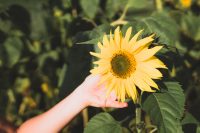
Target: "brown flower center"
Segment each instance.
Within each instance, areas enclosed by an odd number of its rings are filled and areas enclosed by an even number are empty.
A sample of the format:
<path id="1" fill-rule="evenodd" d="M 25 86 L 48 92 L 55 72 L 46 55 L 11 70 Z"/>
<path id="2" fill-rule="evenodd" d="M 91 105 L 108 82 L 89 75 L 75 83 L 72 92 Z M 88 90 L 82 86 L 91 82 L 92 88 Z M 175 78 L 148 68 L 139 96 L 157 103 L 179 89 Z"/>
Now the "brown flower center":
<path id="1" fill-rule="evenodd" d="M 111 71 L 113 74 L 114 75 L 118 77 L 119 78 L 125 78 L 130 77 L 132 73 L 136 70 L 136 62 L 134 56 L 128 52 L 124 51 L 120 51 L 113 55 L 113 56 L 111 60 Z"/>

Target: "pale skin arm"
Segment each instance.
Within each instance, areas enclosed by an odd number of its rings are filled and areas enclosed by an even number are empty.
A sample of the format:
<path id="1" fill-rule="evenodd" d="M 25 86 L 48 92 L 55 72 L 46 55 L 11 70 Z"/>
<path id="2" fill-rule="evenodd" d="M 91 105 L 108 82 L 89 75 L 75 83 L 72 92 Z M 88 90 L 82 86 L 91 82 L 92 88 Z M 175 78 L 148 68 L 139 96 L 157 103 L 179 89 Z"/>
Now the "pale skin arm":
<path id="1" fill-rule="evenodd" d="M 100 107 L 106 107 L 123 108 L 128 106 L 127 103 L 124 103 L 116 101 L 116 97 L 113 91 L 106 99 L 106 88 L 102 86 L 98 88 L 98 84 L 100 77 L 99 75 L 95 76 L 93 75 L 89 75 L 83 83 L 78 87 L 68 96 L 53 107 L 49 110 L 42 114 L 32 118 L 23 123 L 20 127 L 17 132 L 20 133 L 33 133 L 37 132 L 46 133 L 54 133 L 58 132 L 76 116 L 80 111 L 89 106 Z"/>

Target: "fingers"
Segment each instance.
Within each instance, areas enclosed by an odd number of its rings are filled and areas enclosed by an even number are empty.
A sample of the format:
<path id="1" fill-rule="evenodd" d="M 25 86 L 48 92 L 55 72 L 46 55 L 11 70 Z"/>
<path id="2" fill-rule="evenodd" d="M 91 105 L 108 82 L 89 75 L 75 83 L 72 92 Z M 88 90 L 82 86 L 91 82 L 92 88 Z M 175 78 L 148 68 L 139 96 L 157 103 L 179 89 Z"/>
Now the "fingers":
<path id="1" fill-rule="evenodd" d="M 122 103 L 124 102 L 112 101 L 107 101 L 106 105 L 105 106 L 107 107 L 120 108 L 128 107 L 128 104 L 126 102 Z"/>
<path id="2" fill-rule="evenodd" d="M 123 108 L 128 106 L 128 104 L 124 102 L 115 101 L 117 100 L 117 97 L 115 91 L 112 91 L 107 99 L 106 99 L 105 103 L 105 107 L 121 108 Z"/>
<path id="3" fill-rule="evenodd" d="M 106 94 L 107 90 L 105 86 L 106 85 L 102 85 L 97 87 L 97 85 L 100 79 L 100 75 L 89 75 L 85 80 L 82 87 L 87 88 L 85 92 L 83 93 L 89 92 L 87 93 L 91 93 L 91 95 L 89 97 L 90 100 L 87 101 L 89 101 L 89 105 L 91 106 L 100 107 L 105 107 L 122 108 L 127 107 L 128 105 L 127 103 L 123 103 L 115 100 L 117 100 L 117 97 L 115 91 L 112 91 L 108 97 L 106 97 Z"/>
<path id="4" fill-rule="evenodd" d="M 110 94 L 111 95 L 107 98 L 110 99 L 111 101 L 115 101 L 117 98 L 116 94 L 113 90 Z"/>

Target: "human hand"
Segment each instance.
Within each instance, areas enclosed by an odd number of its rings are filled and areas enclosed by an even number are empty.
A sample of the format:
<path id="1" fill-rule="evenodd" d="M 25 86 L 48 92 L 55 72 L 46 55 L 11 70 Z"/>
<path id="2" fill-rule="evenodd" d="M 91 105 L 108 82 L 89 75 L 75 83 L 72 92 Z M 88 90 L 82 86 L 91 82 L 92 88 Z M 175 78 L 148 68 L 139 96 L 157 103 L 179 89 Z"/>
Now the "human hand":
<path id="1" fill-rule="evenodd" d="M 98 83 L 100 79 L 100 75 L 89 75 L 81 85 L 76 90 L 79 95 L 79 98 L 82 98 L 85 105 L 86 106 L 102 107 L 106 107 L 123 108 L 128 106 L 128 104 L 127 103 L 119 102 L 118 103 L 117 98 L 114 91 L 110 93 L 110 94 L 107 98 L 106 95 L 107 89 L 103 86 L 105 85 L 98 86 Z"/>

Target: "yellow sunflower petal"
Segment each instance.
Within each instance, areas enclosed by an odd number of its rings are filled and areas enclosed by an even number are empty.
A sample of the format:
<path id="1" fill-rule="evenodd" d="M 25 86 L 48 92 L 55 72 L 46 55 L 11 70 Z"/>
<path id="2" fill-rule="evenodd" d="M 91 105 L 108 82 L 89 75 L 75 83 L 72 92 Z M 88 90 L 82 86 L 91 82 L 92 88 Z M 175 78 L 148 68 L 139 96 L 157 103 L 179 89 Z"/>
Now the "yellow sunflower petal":
<path id="1" fill-rule="evenodd" d="M 143 91 L 151 92 L 155 92 L 155 90 L 152 90 L 150 86 L 145 82 L 143 82 L 145 81 L 139 78 L 140 77 L 133 76 L 134 82 L 136 85 L 136 87 L 137 85 L 139 89 Z"/>
<path id="2" fill-rule="evenodd" d="M 102 44 L 99 42 L 97 43 L 99 44 L 97 44 L 100 49 L 103 49 L 104 48 Z"/>
<path id="3" fill-rule="evenodd" d="M 147 74 L 150 78 L 155 79 L 160 79 L 162 77 L 162 73 L 158 70 L 150 66 L 145 65 L 140 63 L 141 64 L 138 64 L 136 69 L 141 71 Z"/>
<path id="4" fill-rule="evenodd" d="M 101 85 L 106 82 L 111 80 L 112 78 L 112 74 L 108 73 L 106 74 L 104 74 L 100 80 L 98 84 L 99 85 Z"/>
<path id="5" fill-rule="evenodd" d="M 108 52 L 104 52 L 104 54 L 103 54 L 92 52 L 90 52 L 90 54 L 96 57 L 101 58 L 109 58 L 111 55 L 112 54 Z"/>
<path id="6" fill-rule="evenodd" d="M 124 102 L 125 100 L 125 91 L 126 93 L 124 81 L 122 81 L 121 86 L 121 101 Z"/>
<path id="7" fill-rule="evenodd" d="M 106 47 L 110 46 L 109 45 L 109 41 L 106 34 L 105 36 L 104 34 L 103 39 L 103 45 Z"/>
<path id="8" fill-rule="evenodd" d="M 143 61 L 150 58 L 158 52 L 163 46 L 157 46 L 150 49 L 147 49 L 143 50 L 137 54 L 135 56 L 136 59 L 140 61 Z"/>
<path id="9" fill-rule="evenodd" d="M 120 30 L 119 26 L 115 29 L 114 34 L 114 38 L 116 46 L 118 46 L 120 49 L 121 45 L 120 47 L 121 44 L 121 41 Z"/>
<path id="10" fill-rule="evenodd" d="M 131 97 L 131 94 L 129 90 L 132 89 L 132 88 L 128 80 L 129 79 L 125 80 L 126 84 L 125 82 L 126 86 L 125 87 L 127 88 L 125 88 L 127 96 L 130 97 Z"/>
<path id="11" fill-rule="evenodd" d="M 103 67 L 97 67 L 91 70 L 90 72 L 94 74 L 104 74 L 109 71 L 109 65 L 107 65 Z"/>
<path id="12" fill-rule="evenodd" d="M 112 32 L 110 32 L 110 47 L 108 47 L 110 51 L 110 52 L 115 53 L 117 51 L 119 51 L 120 47 L 116 45 L 116 44 L 113 38 Z"/>
<path id="13" fill-rule="evenodd" d="M 116 83 L 116 89 L 115 87 L 117 94 L 117 98 L 120 102 L 121 98 L 121 79 L 118 79 Z"/>
<path id="14" fill-rule="evenodd" d="M 113 39 L 113 35 L 111 30 L 110 32 L 110 36 L 109 37 L 111 42 L 111 39 Z"/>
<path id="15" fill-rule="evenodd" d="M 158 89 L 158 85 L 146 74 L 144 72 L 136 71 L 135 74 L 135 76 L 139 77 L 145 81 L 143 82 L 145 82 L 150 86 L 155 88 Z"/>
<path id="16" fill-rule="evenodd" d="M 130 38 L 132 30 L 132 27 L 129 27 L 126 33 L 124 38 L 126 42 L 127 41 L 128 42 Z"/>
<path id="17" fill-rule="evenodd" d="M 127 80 L 128 82 L 127 86 L 128 85 L 129 86 L 129 90 L 126 91 L 130 91 L 129 92 L 134 102 L 136 102 L 137 96 L 138 98 L 138 94 L 135 84 L 133 82 L 135 81 L 131 80 L 133 78 L 130 78 Z"/>
<path id="18" fill-rule="evenodd" d="M 144 30 L 140 30 L 137 34 L 133 36 L 129 42 L 129 45 L 133 46 L 136 42 L 138 38 L 143 31 Z"/>
<path id="19" fill-rule="evenodd" d="M 167 69 L 166 65 L 160 60 L 157 58 L 153 56 L 154 57 L 152 57 L 149 59 L 145 61 L 144 60 L 144 64 L 146 64 L 155 68 L 163 68 Z"/>
<path id="20" fill-rule="evenodd" d="M 108 97 L 110 94 L 112 90 L 114 90 L 115 83 L 116 83 L 115 79 L 113 79 L 109 85 L 108 83 L 108 89 L 106 93 L 106 97 Z"/>
<path id="21" fill-rule="evenodd" d="M 93 64 L 102 65 L 108 65 L 109 63 L 107 60 L 101 59 L 102 60 L 94 61 Z"/>
<path id="22" fill-rule="evenodd" d="M 150 36 L 151 37 L 147 37 L 140 40 L 136 42 L 134 46 L 132 47 L 131 51 L 136 51 L 138 48 L 143 47 L 146 45 L 150 45 L 148 44 L 152 43 L 153 40 L 155 40 Z"/>
<path id="23" fill-rule="evenodd" d="M 100 49 L 100 53 L 89 52 L 90 54 L 101 59 L 93 63 L 99 65 L 90 71 L 94 74 L 101 74 L 102 76 L 98 85 L 105 84 L 107 91 L 107 97 L 113 89 L 115 92 L 119 101 L 124 101 L 127 96 L 131 97 L 135 103 L 137 101 L 139 94 L 138 94 L 136 86 L 143 91 L 156 92 L 151 87 L 158 89 L 158 85 L 152 79 L 160 79 L 162 76 L 161 72 L 155 68 L 166 68 L 166 66 L 157 58 L 153 55 L 161 49 L 161 47 L 157 46 L 153 48 L 149 49 L 149 45 L 152 43 L 154 34 L 141 40 L 137 40 L 142 32 L 142 30 L 140 31 L 134 36 L 130 39 L 132 30 L 132 28 L 128 28 L 124 37 L 123 37 L 119 27 L 117 27 L 114 32 L 114 38 L 111 31 L 110 36 L 104 35 L 102 43 L 97 44 Z"/>
<path id="24" fill-rule="evenodd" d="M 96 57 L 101 58 L 104 56 L 98 53 L 90 52 L 90 54 Z"/>
<path id="25" fill-rule="evenodd" d="M 118 102 L 121 98 L 121 95 L 119 90 L 120 90 L 119 86 L 117 85 L 116 84 L 115 92 L 117 96 L 117 97 Z"/>

